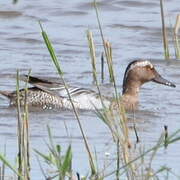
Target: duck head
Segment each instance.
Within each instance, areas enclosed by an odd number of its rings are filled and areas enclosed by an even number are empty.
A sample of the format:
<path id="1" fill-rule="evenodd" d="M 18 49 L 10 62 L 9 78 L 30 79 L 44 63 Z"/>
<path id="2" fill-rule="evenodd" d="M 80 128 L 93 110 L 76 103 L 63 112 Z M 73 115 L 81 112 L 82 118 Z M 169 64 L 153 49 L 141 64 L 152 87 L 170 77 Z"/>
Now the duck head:
<path id="1" fill-rule="evenodd" d="M 127 67 L 124 75 L 123 84 L 123 90 L 122 94 L 137 95 L 141 86 L 145 83 L 151 81 L 168 86 L 173 87 L 175 87 L 175 85 L 171 82 L 163 78 L 156 70 L 154 66 L 150 61 L 146 60 L 138 60 L 131 62 Z"/>

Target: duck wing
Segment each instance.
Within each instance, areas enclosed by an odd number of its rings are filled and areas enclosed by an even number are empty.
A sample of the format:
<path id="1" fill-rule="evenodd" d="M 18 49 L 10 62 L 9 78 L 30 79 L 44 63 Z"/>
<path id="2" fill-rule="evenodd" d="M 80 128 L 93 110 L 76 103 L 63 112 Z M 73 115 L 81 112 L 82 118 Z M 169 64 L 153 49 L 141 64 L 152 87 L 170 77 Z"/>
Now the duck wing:
<path id="1" fill-rule="evenodd" d="M 24 75 L 22 77 L 21 75 L 21 80 L 22 80 L 31 84 L 35 86 L 44 87 L 49 89 L 50 90 L 54 88 L 54 87 L 58 87 L 58 86 L 62 85 L 62 83 L 58 83 L 54 82 L 44 79 L 32 76 Z"/>
<path id="2" fill-rule="evenodd" d="M 68 95 L 66 90 L 63 84 L 64 83 L 58 82 L 54 82 L 37 77 L 24 75 L 20 78 L 24 81 L 27 81 L 28 78 L 28 83 L 32 84 L 33 86 L 38 88 L 51 94 L 57 95 L 66 98 L 68 98 Z M 68 86 L 68 89 L 70 94 L 72 98 L 76 98 L 81 96 L 88 95 L 89 97 L 89 95 L 93 96 L 92 95 L 97 97 L 99 95 L 94 91 L 86 88 L 82 88 L 76 87 Z"/>

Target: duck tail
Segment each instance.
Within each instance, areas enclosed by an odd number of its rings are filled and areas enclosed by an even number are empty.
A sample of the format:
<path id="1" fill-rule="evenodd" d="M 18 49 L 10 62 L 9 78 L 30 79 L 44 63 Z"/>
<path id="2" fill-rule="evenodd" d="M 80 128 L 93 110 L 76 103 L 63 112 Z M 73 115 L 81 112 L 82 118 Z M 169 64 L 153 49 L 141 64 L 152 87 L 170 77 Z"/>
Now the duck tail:
<path id="1" fill-rule="evenodd" d="M 12 92 L 8 91 L 0 91 L 0 94 L 10 99 L 12 98 Z"/>

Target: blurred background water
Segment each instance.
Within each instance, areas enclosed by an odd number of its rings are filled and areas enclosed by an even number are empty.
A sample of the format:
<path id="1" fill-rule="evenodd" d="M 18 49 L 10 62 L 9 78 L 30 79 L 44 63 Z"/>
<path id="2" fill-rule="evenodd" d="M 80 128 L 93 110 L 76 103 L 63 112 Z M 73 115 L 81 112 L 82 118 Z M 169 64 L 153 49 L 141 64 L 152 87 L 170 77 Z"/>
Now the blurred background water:
<path id="1" fill-rule="evenodd" d="M 95 12 L 91 1 L 75 0 L 70 1 L 44 0 L 32 0 L 28 1 L 21 0 L 15 5 L 10 1 L 6 1 L 0 2 L 0 28 L 0 57 L 1 61 L 0 72 L 0 90 L 14 90 L 16 81 L 15 78 L 16 70 L 20 69 L 23 74 L 28 72 L 30 68 L 32 71 L 32 75 L 40 76 L 46 78 L 59 78 L 52 63 L 48 52 L 42 38 L 38 21 L 41 21 L 53 44 L 62 66 L 67 82 L 73 85 L 95 89 L 92 80 L 90 58 L 86 34 L 87 28 L 93 32 L 97 51 L 97 61 L 98 73 L 100 70 L 100 57 L 103 50 L 102 43 L 97 23 Z M 105 38 L 112 43 L 113 53 L 113 59 L 119 91 L 121 92 L 122 81 L 125 68 L 130 61 L 137 58 L 150 59 L 155 65 L 162 76 L 175 83 L 177 87 L 174 89 L 152 83 L 145 84 L 141 91 L 141 104 L 140 111 L 135 116 L 140 140 L 145 144 L 146 148 L 150 147 L 155 144 L 161 133 L 165 124 L 168 125 L 170 134 L 180 127 L 179 116 L 180 101 L 179 100 L 180 85 L 179 77 L 180 61 L 174 59 L 170 61 L 165 61 L 163 55 L 163 51 L 161 31 L 161 22 L 159 1 L 153 0 L 149 1 L 143 0 L 139 1 L 135 0 L 113 0 L 109 1 L 101 0 L 98 4 L 101 21 Z M 85 174 L 89 170 L 87 156 L 82 138 L 76 121 L 71 111 L 30 111 L 30 133 L 31 147 L 43 152 L 48 151 L 44 141 L 47 137 L 47 132 L 46 125 L 49 124 L 52 129 L 55 141 L 61 145 L 65 150 L 71 141 L 73 149 L 73 170 Z M 83 111 L 80 114 L 80 118 L 89 141 L 93 149 L 96 149 L 100 162 L 103 162 L 106 152 L 110 152 L 113 157 L 112 143 L 113 144 L 109 130 L 93 112 Z M 1 149 L 3 149 L 3 144 L 7 143 L 7 155 L 13 163 L 17 152 L 17 134 L 16 129 L 17 125 L 16 110 L 8 107 L 8 102 L 6 98 L 1 97 L 0 106 L 0 129 Z M 180 168 L 179 164 L 180 158 L 180 143 L 176 143 L 165 150 L 160 151 L 158 156 L 155 161 L 154 166 L 158 167 L 165 165 L 172 169 L 176 173 L 180 172 Z M 179 13 L 180 1 L 175 0 L 165 2 L 165 13 L 167 25 L 170 27 L 174 26 L 177 13 Z M 33 151 L 32 152 L 32 179 L 43 179 Z M 106 76 L 105 82 L 102 86 L 102 91 L 104 94 L 113 95 L 113 89 Z M 63 123 L 67 125 L 70 136 L 68 136 Z M 170 54 L 174 53 L 173 47 Z M 132 139 L 134 135 L 132 131 Z"/>

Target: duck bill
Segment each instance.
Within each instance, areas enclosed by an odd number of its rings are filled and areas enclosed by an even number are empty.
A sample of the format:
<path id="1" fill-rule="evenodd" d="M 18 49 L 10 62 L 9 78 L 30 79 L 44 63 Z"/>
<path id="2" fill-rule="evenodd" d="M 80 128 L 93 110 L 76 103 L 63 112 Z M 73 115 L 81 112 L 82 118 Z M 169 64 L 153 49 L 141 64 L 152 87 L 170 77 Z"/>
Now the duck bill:
<path id="1" fill-rule="evenodd" d="M 161 75 L 157 73 L 156 76 L 152 81 L 156 82 L 157 83 L 161 84 L 172 87 L 176 87 L 175 84 L 174 84 L 171 82 L 167 80 L 162 77 L 161 76 Z"/>

